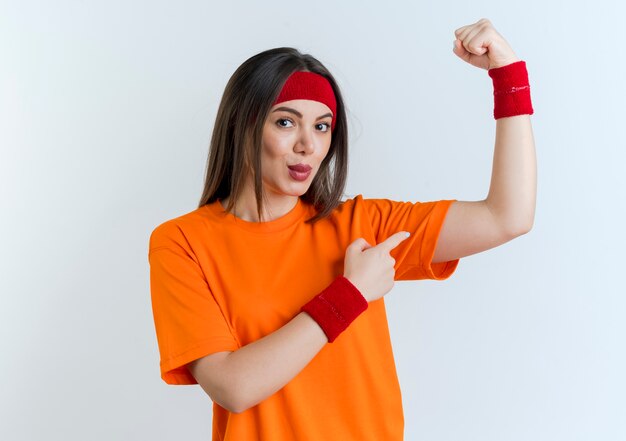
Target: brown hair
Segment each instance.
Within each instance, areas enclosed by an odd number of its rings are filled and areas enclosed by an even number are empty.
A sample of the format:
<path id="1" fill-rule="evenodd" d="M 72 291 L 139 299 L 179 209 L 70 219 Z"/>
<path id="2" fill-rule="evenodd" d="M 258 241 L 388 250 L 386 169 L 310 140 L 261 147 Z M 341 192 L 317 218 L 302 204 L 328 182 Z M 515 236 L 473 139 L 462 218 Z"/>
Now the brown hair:
<path id="1" fill-rule="evenodd" d="M 263 196 L 261 174 L 261 142 L 264 123 L 271 108 L 288 77 L 295 71 L 310 71 L 324 76 L 332 86 L 337 104 L 337 114 L 333 116 L 335 123 L 330 148 L 308 190 L 301 198 L 315 207 L 318 214 L 305 222 L 312 223 L 329 215 L 340 202 L 346 185 L 348 161 L 348 145 L 347 122 L 343 99 L 335 80 L 328 70 L 314 57 L 289 47 L 283 47 L 267 50 L 249 58 L 237 69 L 227 83 L 218 110 L 211 140 L 206 172 L 204 189 L 198 207 L 229 197 L 227 211 L 231 211 L 243 188 L 244 178 L 249 166 L 253 171 L 258 214 L 261 220 Z"/>

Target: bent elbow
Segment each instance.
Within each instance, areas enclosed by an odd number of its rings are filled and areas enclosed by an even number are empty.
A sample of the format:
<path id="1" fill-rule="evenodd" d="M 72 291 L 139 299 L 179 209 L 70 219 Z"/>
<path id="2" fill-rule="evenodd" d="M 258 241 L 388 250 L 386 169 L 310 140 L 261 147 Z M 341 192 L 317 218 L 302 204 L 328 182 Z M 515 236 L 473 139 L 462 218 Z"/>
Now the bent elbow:
<path id="1" fill-rule="evenodd" d="M 231 352 L 225 351 L 219 353 L 211 354 L 188 364 L 188 369 L 197 382 L 213 402 L 229 412 L 237 414 L 247 410 L 256 404 L 251 402 L 251 392 L 253 389 L 249 383 L 243 380 L 246 378 L 240 374 L 237 369 L 233 369 L 227 362 Z"/>
<path id="2" fill-rule="evenodd" d="M 240 414 L 246 411 L 252 407 L 253 406 L 248 406 L 244 404 L 236 404 L 227 409 L 230 413 L 236 414 Z"/>
<path id="3" fill-rule="evenodd" d="M 239 414 L 244 412 L 254 406 L 255 404 L 250 402 L 246 397 L 240 387 L 215 387 L 215 385 L 200 384 L 202 388 L 213 402 L 229 412 L 235 414 Z"/>
<path id="4" fill-rule="evenodd" d="M 244 412 L 254 406 L 254 404 L 248 402 L 248 401 L 232 396 L 226 399 L 218 400 L 212 400 L 229 412 L 235 414 L 239 414 Z"/>
<path id="5" fill-rule="evenodd" d="M 244 412 L 244 411 L 248 409 L 243 405 L 239 403 L 235 402 L 230 402 L 213 400 L 214 402 L 224 409 L 231 413 L 235 414 L 239 414 Z"/>
<path id="6" fill-rule="evenodd" d="M 523 235 L 529 233 L 532 229 L 534 224 L 534 220 L 532 218 L 524 227 L 521 233 L 521 235 Z"/>
<path id="7" fill-rule="evenodd" d="M 534 222 L 534 218 L 528 218 L 528 219 L 514 223 L 510 224 L 506 229 L 506 234 L 509 239 L 510 240 L 526 234 L 532 230 Z"/>

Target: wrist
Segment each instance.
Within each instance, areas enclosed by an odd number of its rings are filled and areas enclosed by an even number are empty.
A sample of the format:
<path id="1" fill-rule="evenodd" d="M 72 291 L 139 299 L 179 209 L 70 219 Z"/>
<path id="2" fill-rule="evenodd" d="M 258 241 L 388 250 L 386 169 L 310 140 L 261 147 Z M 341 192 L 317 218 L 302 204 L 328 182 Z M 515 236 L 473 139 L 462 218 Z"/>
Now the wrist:
<path id="1" fill-rule="evenodd" d="M 525 62 L 521 60 L 510 64 L 489 70 L 488 75 L 493 79 L 494 111 L 494 118 L 497 119 L 524 114 L 532 115 L 534 112 L 531 101 L 529 80 Z"/>
<path id="2" fill-rule="evenodd" d="M 522 60 L 516 57 L 510 57 L 512 58 L 508 58 L 501 60 L 496 60 L 490 63 L 488 70 L 495 69 L 507 66 L 517 62 L 522 61 Z"/>
<path id="3" fill-rule="evenodd" d="M 349 276 L 348 276 L 344 274 L 343 277 L 346 281 L 350 283 L 365 299 L 369 302 L 369 301 L 365 295 L 365 294 L 364 290 L 363 290 L 360 282 L 353 277 Z"/>
<path id="4" fill-rule="evenodd" d="M 334 341 L 358 316 L 368 308 L 368 302 L 355 285 L 343 276 L 338 276 L 330 285 L 301 308 L 301 311 L 308 313 L 319 325 L 327 336 L 329 343 Z"/>

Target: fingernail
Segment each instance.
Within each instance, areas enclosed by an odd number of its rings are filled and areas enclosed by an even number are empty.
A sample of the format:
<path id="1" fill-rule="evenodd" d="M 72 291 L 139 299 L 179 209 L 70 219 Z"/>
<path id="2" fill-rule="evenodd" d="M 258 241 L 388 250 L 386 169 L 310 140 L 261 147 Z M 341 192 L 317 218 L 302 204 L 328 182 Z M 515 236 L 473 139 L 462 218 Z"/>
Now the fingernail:
<path id="1" fill-rule="evenodd" d="M 407 238 L 410 237 L 410 232 L 405 232 L 405 234 Z"/>

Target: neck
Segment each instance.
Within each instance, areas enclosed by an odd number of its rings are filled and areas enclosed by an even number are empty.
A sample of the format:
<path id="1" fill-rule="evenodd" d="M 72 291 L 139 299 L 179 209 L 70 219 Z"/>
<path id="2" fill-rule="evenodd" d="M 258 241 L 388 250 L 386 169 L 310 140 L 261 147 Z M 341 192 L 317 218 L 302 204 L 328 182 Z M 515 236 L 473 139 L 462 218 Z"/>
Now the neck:
<path id="1" fill-rule="evenodd" d="M 230 212 L 235 216 L 243 220 L 250 222 L 268 222 L 279 218 L 290 212 L 296 206 L 299 196 L 293 195 L 278 194 L 266 191 L 262 209 L 262 218 L 259 218 L 253 186 L 247 184 L 241 194 L 235 202 L 233 209 Z M 230 196 L 221 201 L 223 207 L 226 208 L 230 200 Z"/>

